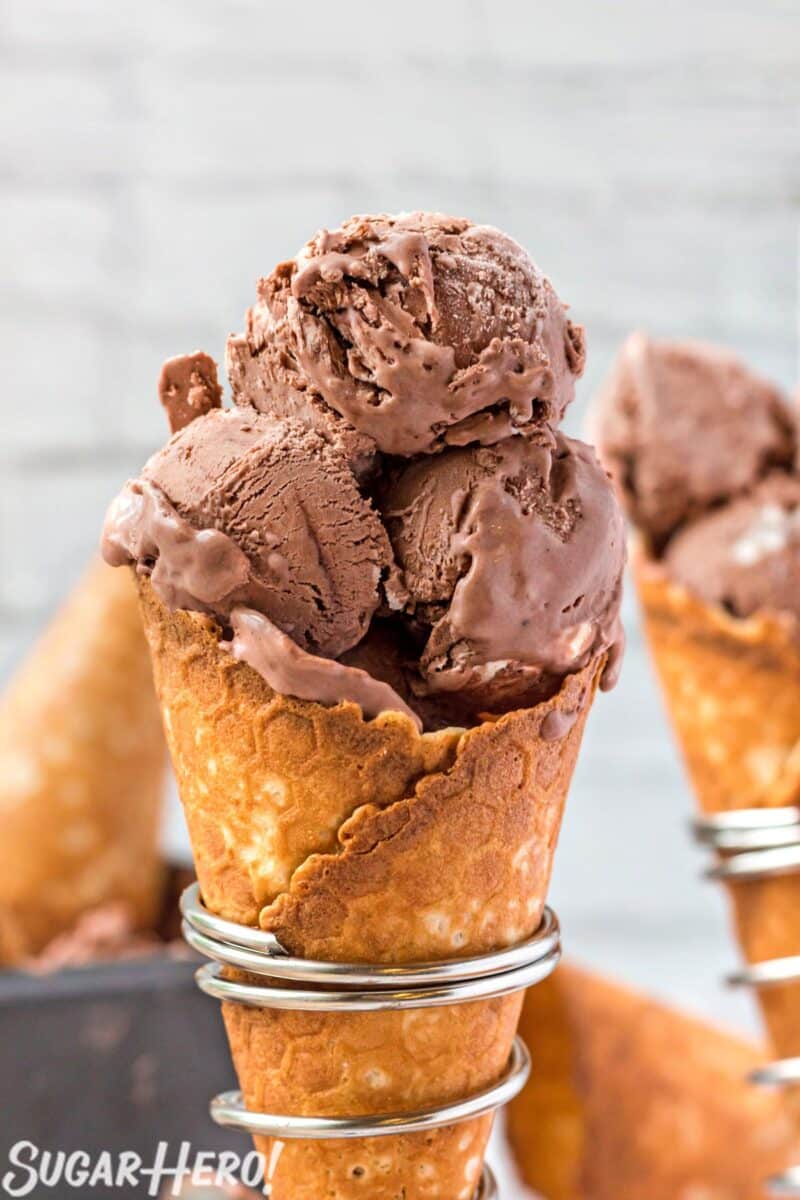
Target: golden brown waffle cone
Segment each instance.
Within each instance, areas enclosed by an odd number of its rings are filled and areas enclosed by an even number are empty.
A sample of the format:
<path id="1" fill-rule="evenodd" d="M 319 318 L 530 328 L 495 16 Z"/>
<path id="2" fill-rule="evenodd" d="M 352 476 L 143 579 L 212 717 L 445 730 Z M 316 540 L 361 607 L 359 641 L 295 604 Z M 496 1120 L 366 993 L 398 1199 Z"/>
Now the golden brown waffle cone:
<path id="1" fill-rule="evenodd" d="M 508 1107 L 507 1130 L 520 1174 L 530 1187 L 550 1200 L 689 1200 L 763 1200 L 765 1178 L 789 1165 L 797 1153 L 797 1138 L 777 1096 L 747 1086 L 746 1073 L 764 1060 L 764 1051 L 587 971 L 562 963 L 553 977 L 527 993 L 519 1030 L 531 1049 L 535 1069 L 525 1089 Z"/>
<path id="2" fill-rule="evenodd" d="M 635 571 L 648 637 L 669 712 L 680 742 L 701 811 L 708 815 L 740 808 L 777 807 L 800 802 L 800 648 L 789 622 L 764 613 L 745 620 L 733 618 L 720 608 L 699 601 L 677 584 L 640 547 L 635 558 Z M 765 880 L 728 884 L 738 936 L 748 963 L 800 953 L 800 872 Z M 759 990 L 759 997 L 771 1038 L 780 1057 L 800 1055 L 800 983 Z"/>
<path id="3" fill-rule="evenodd" d="M 270 929 L 297 955 L 340 961 L 404 962 L 462 956 L 513 943 L 532 933 L 540 922 L 566 793 L 601 663 L 571 678 L 553 702 L 512 714 L 472 730 L 420 735 L 406 717 L 390 712 L 366 723 L 351 703 L 330 709 L 274 694 L 258 674 L 221 651 L 213 626 L 198 615 L 168 611 L 143 582 L 142 604 L 166 726 L 205 901 L 216 913 Z M 497 1079 L 508 1060 L 521 1002 L 520 995 L 465 1005 L 405 1012 L 312 1015 L 222 1006 L 234 1059 L 248 1108 L 258 1111 L 347 1116 L 417 1108 L 462 1098 Z M 273 1200 L 396 1200 L 469 1200 L 477 1185 L 491 1123 L 488 1117 L 424 1134 L 319 1143 L 258 1143 L 269 1160 Z M 553 708 L 576 716 L 561 740 L 543 740 L 541 723 Z"/>
<path id="4" fill-rule="evenodd" d="M 794 803 L 800 794 L 800 649 L 789 623 L 767 613 L 745 620 L 730 617 L 724 610 L 696 599 L 685 588 L 669 579 L 662 567 L 638 549 L 633 562 L 649 640 L 673 722 L 680 741 L 701 810 L 709 814 L 740 808 L 781 806 Z"/>
<path id="5" fill-rule="evenodd" d="M 167 755 L 134 586 L 127 572 L 114 571 L 99 561 L 94 563 L 11 681 L 0 703 L 0 963 L 11 964 L 37 952 L 50 940 L 70 927 L 83 912 L 108 902 L 124 902 L 136 927 L 152 923 L 160 905 L 161 867 L 156 843 Z"/>

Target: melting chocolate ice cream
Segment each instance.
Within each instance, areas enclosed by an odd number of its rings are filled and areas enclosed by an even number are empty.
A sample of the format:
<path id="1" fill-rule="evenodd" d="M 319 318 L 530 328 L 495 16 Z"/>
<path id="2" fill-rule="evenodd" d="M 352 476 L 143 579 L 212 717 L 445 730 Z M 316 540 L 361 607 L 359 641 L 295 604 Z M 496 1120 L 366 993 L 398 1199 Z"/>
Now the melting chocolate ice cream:
<path id="1" fill-rule="evenodd" d="M 259 671 L 275 690 L 326 703 L 355 699 L 368 717 L 395 708 L 430 729 L 536 703 L 556 693 L 566 675 L 607 654 L 606 684 L 613 682 L 622 641 L 618 615 L 624 554 L 622 522 L 609 481 L 590 448 L 556 431 L 584 362 L 583 332 L 571 323 L 552 286 L 517 243 L 496 229 L 436 214 L 352 218 L 338 230 L 319 232 L 298 255 L 263 279 L 244 334 L 230 339 L 227 356 L 235 407 L 223 410 L 213 362 L 202 353 L 169 360 L 159 390 L 175 434 L 111 506 L 103 537 L 108 561 L 134 563 L 169 606 L 205 613 L 217 622 L 224 647 Z"/>
<path id="2" fill-rule="evenodd" d="M 628 339 L 597 402 L 594 425 L 601 454 L 635 526 L 642 533 L 647 552 L 659 561 L 667 573 L 701 599 L 743 619 L 763 609 L 800 618 L 800 476 L 797 469 L 797 411 L 773 384 L 752 372 L 729 351 L 698 342 L 655 342 L 637 333 Z"/>

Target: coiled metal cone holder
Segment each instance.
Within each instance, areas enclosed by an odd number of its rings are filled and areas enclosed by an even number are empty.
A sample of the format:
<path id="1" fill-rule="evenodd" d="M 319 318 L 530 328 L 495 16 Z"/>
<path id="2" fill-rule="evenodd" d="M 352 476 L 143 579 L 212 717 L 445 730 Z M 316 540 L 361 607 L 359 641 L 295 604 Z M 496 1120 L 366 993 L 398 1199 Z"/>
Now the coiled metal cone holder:
<path id="1" fill-rule="evenodd" d="M 273 934 L 218 918 L 204 907 L 197 884 L 191 885 L 181 897 L 184 938 L 192 948 L 210 960 L 195 973 L 199 989 L 214 998 L 251 1007 L 297 1011 L 336 1012 L 403 1010 L 458 1004 L 508 995 L 539 983 L 553 971 L 561 955 L 559 923 L 553 911 L 548 908 L 535 935 L 514 946 L 468 958 L 410 964 L 338 963 L 300 958 L 288 954 Z M 282 1139 L 332 1139 L 370 1137 L 419 1132 L 451 1125 L 495 1111 L 520 1092 L 530 1074 L 530 1058 L 523 1042 L 517 1036 L 501 1079 L 466 1098 L 420 1110 L 350 1117 L 302 1116 L 248 1111 L 240 1091 L 223 1092 L 212 1100 L 210 1110 L 214 1122 L 254 1134 Z M 475 1200 L 498 1200 L 497 1184 L 489 1168 L 485 1167 Z M 259 978 L 259 983 L 242 983 L 224 977 L 227 966 Z"/>
<path id="2" fill-rule="evenodd" d="M 718 855 L 715 862 L 705 873 L 708 879 L 727 882 L 759 880 L 800 872 L 800 807 L 782 807 L 771 809 L 741 809 L 695 820 L 692 827 L 695 838 Z M 730 985 L 758 989 L 800 981 L 800 954 L 746 965 L 729 974 L 726 980 Z M 774 1061 L 753 1071 L 749 1079 L 756 1085 L 774 1088 L 788 1088 L 800 1084 L 800 1057 Z M 800 1165 L 770 1178 L 766 1183 L 771 1196 L 800 1197 Z"/>

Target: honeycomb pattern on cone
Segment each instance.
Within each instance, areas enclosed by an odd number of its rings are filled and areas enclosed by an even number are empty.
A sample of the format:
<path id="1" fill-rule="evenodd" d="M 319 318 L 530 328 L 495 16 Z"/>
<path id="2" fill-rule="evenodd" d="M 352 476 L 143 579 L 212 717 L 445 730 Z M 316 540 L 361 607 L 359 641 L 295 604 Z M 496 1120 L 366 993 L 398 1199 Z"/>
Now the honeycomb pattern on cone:
<path id="1" fill-rule="evenodd" d="M 512 944 L 533 933 L 541 919 L 567 790 L 594 687 L 595 667 L 570 678 L 554 703 L 507 715 L 461 736 L 452 767 L 417 780 L 412 794 L 381 810 L 373 805 L 360 808 L 340 829 L 338 854 L 311 857 L 294 873 L 289 890 L 261 914 L 261 926 L 273 930 L 287 946 L 312 957 L 382 961 L 453 957 Z M 539 727 L 553 705 L 581 715 L 561 741 L 542 740 Z"/>
<path id="2" fill-rule="evenodd" d="M 800 803 L 800 649 L 792 622 L 764 613 L 742 621 L 696 599 L 674 582 L 639 548 L 633 562 L 650 647 L 670 715 L 684 756 L 700 810 L 706 814 L 751 807 L 775 807 Z M 800 953 L 800 877 L 799 873 L 769 879 L 726 883 L 734 924 L 746 960 L 751 963 Z M 757 994 L 776 1057 L 800 1056 L 800 983 L 759 990 Z M 791 1100 L 800 1122 L 800 1090 L 792 1089 Z"/>
<path id="3" fill-rule="evenodd" d="M 272 1166 L 270 1200 L 473 1200 L 479 1183 L 492 1123 L 491 1117 L 486 1117 L 416 1135 L 394 1135 L 389 1137 L 307 1143 L 288 1141 L 268 1143 L 265 1139 L 255 1138 L 255 1143 Z"/>
<path id="4" fill-rule="evenodd" d="M 709 814 L 739 808 L 792 804 L 800 794 L 800 646 L 790 622 L 765 614 L 743 620 L 732 617 L 719 608 L 701 602 L 666 576 L 663 570 L 640 550 L 634 558 L 635 574 L 649 642 L 667 704 L 702 812 Z"/>
<path id="5" fill-rule="evenodd" d="M 459 735 L 450 731 L 420 737 L 410 720 L 393 712 L 366 723 L 355 705 L 343 705 L 333 709 L 275 694 L 258 673 L 220 649 L 213 622 L 182 610 L 170 614 L 146 581 L 140 581 L 140 594 L 168 742 L 191 837 L 197 871 L 206 904 L 221 916 L 246 924 L 257 924 L 260 910 L 286 888 L 295 869 L 314 853 L 335 849 L 339 827 L 357 807 L 369 802 L 384 806 L 403 796 L 425 773 L 443 768 L 452 760 Z"/>
<path id="6" fill-rule="evenodd" d="M 463 1097 L 494 1083 L 506 1065 L 519 1017 L 522 994 L 465 1005 L 396 1013 L 311 1014 L 250 1010 L 229 1003 L 222 1007 L 236 1070 L 249 1108 L 302 1114 L 345 1115 L 412 1110 Z M 483 1117 L 451 1127 L 418 1134 L 295 1146 L 288 1142 L 273 1183 L 274 1200 L 297 1200 L 324 1196 L 393 1199 L 412 1178 L 417 1188 L 407 1196 L 449 1198 L 462 1195 L 471 1200 L 479 1180 L 492 1117 Z M 274 1143 L 267 1139 L 255 1139 L 269 1159 Z M 324 1183 L 331 1191 L 314 1191 Z"/>
<path id="7" fill-rule="evenodd" d="M 208 619 L 164 608 L 145 581 L 139 586 L 157 685 L 205 902 L 219 914 L 272 929 L 295 954 L 339 960 L 406 961 L 460 957 L 513 943 L 534 932 L 541 918 L 569 782 L 603 659 L 567 680 L 559 695 L 545 704 L 486 722 L 475 730 L 420 735 L 410 720 L 392 712 L 366 722 L 352 703 L 329 709 L 275 694 L 256 672 L 226 656 Z M 463 1097 L 498 1078 L 510 1054 L 521 996 L 429 1010 L 349 1015 L 294 1013 L 223 1006 L 236 1071 L 249 1108 L 299 1113 L 378 1113 Z M 397 1200 L 470 1200 L 479 1181 L 491 1117 L 430 1133 L 327 1143 L 259 1142 L 271 1163 L 272 1200 Z M 541 725 L 554 709 L 569 715 L 559 739 L 544 738 Z"/>

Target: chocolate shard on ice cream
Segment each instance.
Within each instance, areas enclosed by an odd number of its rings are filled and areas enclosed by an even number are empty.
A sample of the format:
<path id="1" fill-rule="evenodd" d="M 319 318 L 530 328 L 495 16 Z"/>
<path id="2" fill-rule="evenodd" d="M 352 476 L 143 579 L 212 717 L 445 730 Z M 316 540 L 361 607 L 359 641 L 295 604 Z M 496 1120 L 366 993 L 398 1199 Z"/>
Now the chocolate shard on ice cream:
<path id="1" fill-rule="evenodd" d="M 797 805 L 800 794 L 800 480 L 797 464 L 797 409 L 771 384 L 754 375 L 730 353 L 698 343 L 658 343 L 636 335 L 627 342 L 598 401 L 595 422 L 599 446 L 636 527 L 635 572 L 649 643 L 702 814 Z M 729 884 L 736 926 L 745 957 L 752 963 L 796 955 L 800 949 L 800 873 Z M 791 982 L 757 992 L 777 1055 L 789 1058 L 800 1054 L 800 984 Z"/>
<path id="2" fill-rule="evenodd" d="M 436 214 L 360 217 L 315 236 L 299 255 L 262 280 L 245 332 L 227 344 L 234 407 L 218 406 L 215 371 L 200 354 L 169 362 L 159 389 L 175 433 L 111 505 L 102 540 L 108 561 L 135 567 L 164 720 L 205 905 L 222 917 L 271 931 L 292 954 L 335 961 L 407 963 L 480 954 L 531 937 L 541 920 L 566 793 L 595 689 L 613 683 L 622 645 L 619 612 L 625 536 L 612 487 L 590 448 L 557 431 L 583 365 L 583 337 L 549 283 L 517 244 L 497 230 Z M 507 1064 L 521 1003 L 518 994 L 468 1004 L 401 1012 L 311 1014 L 222 1005 L 244 1101 L 254 1111 L 343 1116 L 422 1109 L 465 1097 L 497 1080 Z M 317 1143 L 256 1141 L 272 1161 L 272 1200 L 425 1198 L 473 1194 L 478 1185 L 491 1116 L 424 1133 Z"/>
<path id="3" fill-rule="evenodd" d="M 165 410 L 170 428 L 173 433 L 183 428 L 197 417 L 222 406 L 222 390 L 218 382 L 216 362 L 204 352 L 198 352 L 192 355 L 178 356 L 165 362 L 162 368 L 158 387 L 160 401 Z"/>

